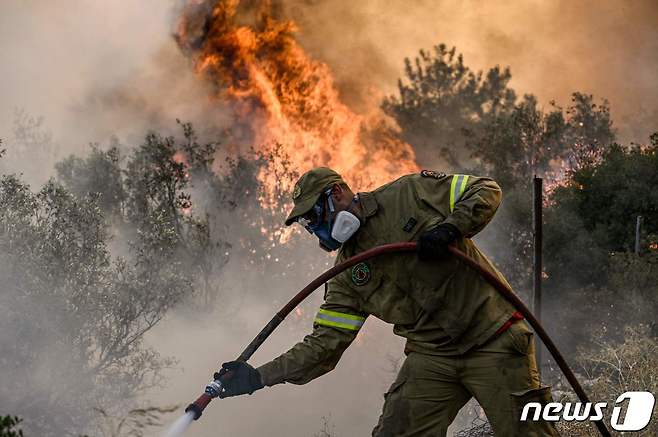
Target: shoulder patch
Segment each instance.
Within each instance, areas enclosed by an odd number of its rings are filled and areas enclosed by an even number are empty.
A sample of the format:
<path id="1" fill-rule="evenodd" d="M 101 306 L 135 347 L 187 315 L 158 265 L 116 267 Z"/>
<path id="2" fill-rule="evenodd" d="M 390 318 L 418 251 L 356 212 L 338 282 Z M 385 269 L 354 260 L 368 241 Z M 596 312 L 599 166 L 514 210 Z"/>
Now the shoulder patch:
<path id="1" fill-rule="evenodd" d="M 361 262 L 353 267 L 351 271 L 351 278 L 353 283 L 358 286 L 364 285 L 371 279 L 371 274 L 369 266 L 365 262 Z"/>
<path id="2" fill-rule="evenodd" d="M 441 172 L 437 172 L 432 170 L 422 170 L 419 174 L 423 177 L 429 177 L 433 178 L 438 179 L 445 177 L 445 173 Z"/>

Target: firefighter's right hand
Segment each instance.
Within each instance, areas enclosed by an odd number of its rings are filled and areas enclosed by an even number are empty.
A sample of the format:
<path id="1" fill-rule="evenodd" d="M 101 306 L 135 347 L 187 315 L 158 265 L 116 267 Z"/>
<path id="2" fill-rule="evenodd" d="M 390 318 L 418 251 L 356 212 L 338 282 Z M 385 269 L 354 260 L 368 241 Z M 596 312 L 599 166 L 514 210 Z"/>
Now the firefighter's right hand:
<path id="1" fill-rule="evenodd" d="M 417 243 L 417 251 L 421 260 L 429 260 L 445 258 L 449 253 L 448 246 L 458 239 L 461 235 L 458 229 L 454 226 L 448 223 L 443 223 L 433 228 L 425 231 L 421 234 Z"/>
<path id="2" fill-rule="evenodd" d="M 264 387 L 260 373 L 248 363 L 241 361 L 232 361 L 223 364 L 220 372 L 215 373 L 215 379 L 219 379 L 222 383 L 222 390 L 219 394 L 219 398 L 223 398 L 245 394 L 251 394 L 255 391 Z"/>

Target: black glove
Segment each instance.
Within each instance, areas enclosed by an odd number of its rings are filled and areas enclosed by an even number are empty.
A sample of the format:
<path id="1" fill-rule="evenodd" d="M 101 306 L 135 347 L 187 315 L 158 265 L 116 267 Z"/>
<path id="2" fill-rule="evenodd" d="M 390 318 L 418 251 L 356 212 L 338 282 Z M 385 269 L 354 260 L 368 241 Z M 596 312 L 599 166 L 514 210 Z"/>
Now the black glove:
<path id="1" fill-rule="evenodd" d="M 214 375 L 214 379 L 219 379 L 222 383 L 223 388 L 219 395 L 220 398 L 224 398 L 234 396 L 245 394 L 251 394 L 255 391 L 264 387 L 260 373 L 248 363 L 240 361 L 233 361 L 222 364 L 222 369 Z"/>
<path id="2" fill-rule="evenodd" d="M 417 243 L 417 251 L 420 259 L 425 260 L 440 259 L 445 257 L 449 254 L 448 246 L 456 240 L 461 237 L 461 233 L 454 225 L 447 223 L 443 223 L 433 228 L 425 231 L 421 234 Z"/>

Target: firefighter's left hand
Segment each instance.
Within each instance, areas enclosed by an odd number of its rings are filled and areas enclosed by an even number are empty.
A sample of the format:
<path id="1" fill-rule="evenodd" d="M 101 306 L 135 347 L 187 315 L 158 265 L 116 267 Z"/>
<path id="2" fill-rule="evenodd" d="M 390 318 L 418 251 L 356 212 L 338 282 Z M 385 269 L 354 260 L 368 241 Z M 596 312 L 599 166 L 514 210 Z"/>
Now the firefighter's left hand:
<path id="1" fill-rule="evenodd" d="M 417 250 L 419 257 L 423 260 L 428 260 L 444 258 L 448 255 L 448 245 L 452 244 L 457 239 L 461 237 L 460 231 L 453 225 L 447 223 L 443 223 L 433 228 L 425 231 L 421 234 L 417 243 Z"/>
<path id="2" fill-rule="evenodd" d="M 248 363 L 240 361 L 232 361 L 223 364 L 221 371 L 215 374 L 215 379 L 221 379 L 223 389 L 218 396 L 223 398 L 245 394 L 251 394 L 255 391 L 264 387 L 260 373 Z"/>

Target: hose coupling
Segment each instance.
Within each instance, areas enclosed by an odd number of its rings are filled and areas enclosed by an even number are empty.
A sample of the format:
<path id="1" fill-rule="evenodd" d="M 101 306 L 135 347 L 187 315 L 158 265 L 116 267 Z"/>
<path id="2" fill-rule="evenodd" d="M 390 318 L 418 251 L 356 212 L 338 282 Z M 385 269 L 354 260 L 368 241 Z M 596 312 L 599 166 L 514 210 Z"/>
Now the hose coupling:
<path id="1" fill-rule="evenodd" d="M 204 392 L 210 396 L 212 398 L 214 398 L 218 397 L 222 390 L 222 383 L 219 379 L 215 379 L 210 382 L 206 387 Z"/>

